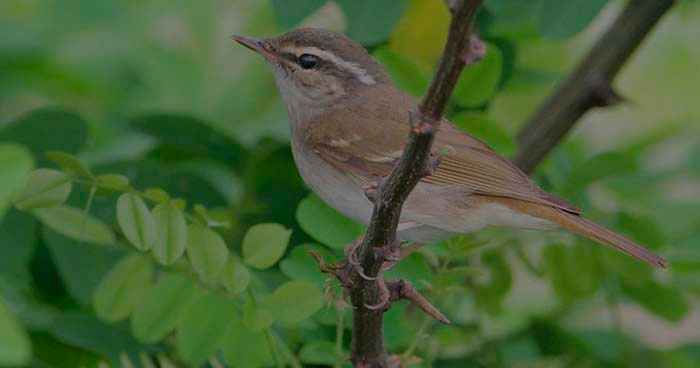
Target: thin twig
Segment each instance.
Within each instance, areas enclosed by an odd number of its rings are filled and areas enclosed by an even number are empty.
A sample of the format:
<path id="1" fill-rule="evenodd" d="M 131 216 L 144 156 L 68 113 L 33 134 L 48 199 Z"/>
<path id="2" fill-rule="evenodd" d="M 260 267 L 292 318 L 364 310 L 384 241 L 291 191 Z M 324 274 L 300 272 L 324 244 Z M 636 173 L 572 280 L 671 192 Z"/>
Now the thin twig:
<path id="1" fill-rule="evenodd" d="M 396 232 L 402 206 L 408 195 L 429 170 L 432 144 L 448 100 L 467 61 L 476 60 L 468 54 L 475 48 L 470 47 L 472 22 L 478 8 L 481 4 L 481 0 L 451 1 L 452 19 L 443 55 L 437 71 L 425 96 L 417 109 L 410 114 L 411 126 L 409 137 L 401 158 L 390 175 L 381 182 L 377 191 L 372 217 L 367 230 L 358 251 L 361 267 L 370 278 L 378 275 L 384 260 L 375 250 L 387 246 L 396 246 L 397 239 Z M 366 306 L 379 304 L 382 296 L 378 283 L 361 277 L 355 273 L 350 287 L 350 295 L 354 309 L 353 318 L 352 361 L 355 366 L 365 368 L 384 367 L 388 366 L 388 357 L 384 347 L 382 309 L 374 310 Z"/>
<path id="2" fill-rule="evenodd" d="M 592 108 L 609 106 L 624 100 L 612 87 L 613 80 L 626 62 L 659 20 L 674 4 L 676 0 L 630 0 L 615 21 L 601 37 L 572 73 L 561 83 L 555 91 L 529 120 L 519 133 L 517 138 L 519 149 L 514 161 L 525 173 L 530 173 L 565 136 L 585 113 Z"/>

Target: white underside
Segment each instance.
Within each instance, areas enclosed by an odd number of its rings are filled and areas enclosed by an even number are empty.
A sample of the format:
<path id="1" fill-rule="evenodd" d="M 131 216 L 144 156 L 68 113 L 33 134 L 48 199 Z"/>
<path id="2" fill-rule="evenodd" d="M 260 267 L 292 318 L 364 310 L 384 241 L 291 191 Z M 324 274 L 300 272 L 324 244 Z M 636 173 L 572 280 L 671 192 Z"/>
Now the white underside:
<path id="1" fill-rule="evenodd" d="M 457 234 L 471 233 L 489 226 L 496 226 L 531 229 L 549 229 L 555 226 L 549 221 L 514 211 L 507 206 L 496 203 L 477 204 L 469 200 L 469 193 L 457 187 L 442 187 L 421 183 L 413 191 L 404 207 L 399 228 L 399 236 L 402 240 L 425 243 L 445 239 Z M 341 173 L 315 154 L 293 144 L 294 157 L 302 177 L 308 186 L 329 205 L 350 218 L 365 224 L 369 222 L 372 211 L 372 206 L 360 185 L 350 177 Z"/>

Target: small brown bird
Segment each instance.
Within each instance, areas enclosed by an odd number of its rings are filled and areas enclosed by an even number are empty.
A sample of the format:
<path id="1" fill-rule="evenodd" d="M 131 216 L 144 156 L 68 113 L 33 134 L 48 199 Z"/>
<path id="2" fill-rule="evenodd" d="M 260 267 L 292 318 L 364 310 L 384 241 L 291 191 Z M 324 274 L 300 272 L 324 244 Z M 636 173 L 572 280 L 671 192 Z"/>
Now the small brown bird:
<path id="1" fill-rule="evenodd" d="M 369 222 L 373 205 L 366 197 L 365 188 L 387 176 L 401 155 L 409 130 L 409 114 L 416 106 L 416 101 L 394 85 L 382 65 L 372 58 L 362 46 L 342 35 L 326 30 L 305 28 L 292 31 L 276 38 L 262 39 L 234 36 L 236 41 L 262 55 L 273 69 L 277 85 L 288 110 L 291 125 L 293 154 L 301 175 L 309 187 L 328 204 L 350 218 L 365 224 Z M 432 174 L 421 181 L 409 196 L 404 206 L 398 230 L 399 239 L 420 243 L 433 242 L 456 234 L 469 233 L 490 226 L 500 226 L 533 229 L 548 229 L 561 228 L 615 248 L 657 267 L 667 267 L 666 261 L 625 237 L 583 218 L 579 209 L 542 190 L 508 160 L 497 154 L 487 145 L 443 120 L 433 148 L 441 157 L 440 164 Z"/>

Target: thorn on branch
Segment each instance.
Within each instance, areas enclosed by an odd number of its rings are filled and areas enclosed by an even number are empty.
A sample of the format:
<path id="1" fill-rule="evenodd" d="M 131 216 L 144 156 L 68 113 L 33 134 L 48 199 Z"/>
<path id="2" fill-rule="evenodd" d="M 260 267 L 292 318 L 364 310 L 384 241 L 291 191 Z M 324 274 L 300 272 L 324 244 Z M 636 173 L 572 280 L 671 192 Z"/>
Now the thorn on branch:
<path id="1" fill-rule="evenodd" d="M 390 292 L 390 302 L 392 302 L 403 299 L 407 300 L 418 307 L 425 313 L 440 322 L 446 324 L 451 324 L 450 320 L 422 295 L 408 281 L 402 280 L 389 282 L 388 288 Z"/>
<path id="2" fill-rule="evenodd" d="M 475 34 L 470 35 L 469 43 L 467 49 L 463 55 L 462 59 L 466 65 L 471 65 L 476 63 L 480 61 L 485 57 L 487 50 L 486 44 L 483 42 L 479 36 Z"/>
<path id="3" fill-rule="evenodd" d="M 623 102 L 628 101 L 625 97 L 616 92 L 612 87 L 611 82 L 601 77 L 592 78 L 591 87 L 591 107 L 607 107 L 616 105 Z"/>

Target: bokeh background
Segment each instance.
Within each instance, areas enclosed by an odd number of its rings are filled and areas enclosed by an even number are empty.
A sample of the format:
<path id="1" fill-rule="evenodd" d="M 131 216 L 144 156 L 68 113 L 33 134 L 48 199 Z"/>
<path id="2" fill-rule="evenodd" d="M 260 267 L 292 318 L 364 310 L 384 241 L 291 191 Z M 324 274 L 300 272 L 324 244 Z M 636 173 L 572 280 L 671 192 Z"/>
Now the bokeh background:
<path id="1" fill-rule="evenodd" d="M 0 3 L 0 199 L 0 365 L 42 367 L 155 366 L 347 366 L 350 312 L 336 286 L 320 274 L 307 252 L 311 248 L 331 259 L 362 229 L 326 207 L 304 187 L 291 158 L 286 113 L 263 60 L 230 41 L 231 33 L 268 37 L 303 23 L 343 31 L 369 48 L 401 87 L 419 97 L 426 87 L 441 50 L 450 15 L 441 0 L 272 0 L 128 1 L 44 0 L 5 0 Z M 455 322 L 452 326 L 437 325 L 412 308 L 398 304 L 387 313 L 385 331 L 389 349 L 410 367 L 700 367 L 700 108 L 697 89 L 700 84 L 700 1 L 678 1 L 623 69 L 615 85 L 628 102 L 609 108 L 590 111 L 534 175 L 542 186 L 583 208 L 588 216 L 648 245 L 671 261 L 671 269 L 659 272 L 582 239 L 562 234 L 493 229 L 425 248 L 400 264 L 391 276 L 411 279 Z M 489 49 L 486 58 L 464 72 L 448 113 L 455 124 L 488 142 L 504 156 L 515 153 L 515 133 L 624 6 L 625 1 L 487 0 L 477 22 Z M 187 202 L 187 214 L 201 215 L 226 242 L 225 253 L 235 262 L 224 281 L 206 279 L 209 266 L 198 266 L 188 247 L 188 257 L 166 267 L 128 245 L 114 210 L 120 193 L 89 193 L 95 184 L 80 178 L 73 156 L 96 174 L 122 174 L 139 190 L 155 187 Z M 66 206 L 80 209 L 70 221 L 56 221 L 56 211 L 13 207 L 12 171 L 26 167 L 58 169 L 68 172 L 74 182 Z M 76 231 L 91 221 L 98 222 L 110 241 Z M 312 300 L 294 316 L 282 314 L 289 301 Z M 280 244 L 261 264 L 253 250 L 271 243 Z M 74 155 L 51 161 L 44 153 L 58 150 Z M 251 236 L 251 226 L 262 223 L 283 225 L 267 227 Z M 161 329 L 157 337 L 146 332 Z"/>

